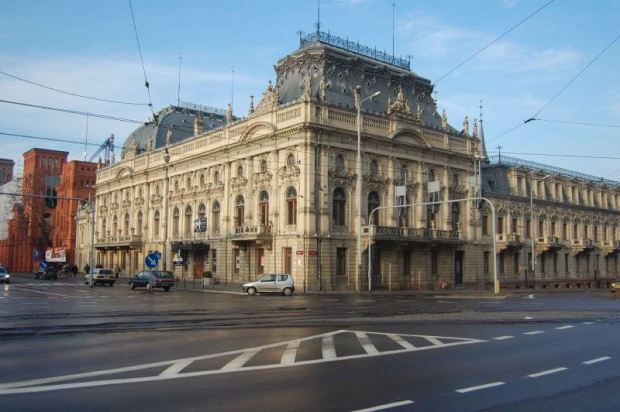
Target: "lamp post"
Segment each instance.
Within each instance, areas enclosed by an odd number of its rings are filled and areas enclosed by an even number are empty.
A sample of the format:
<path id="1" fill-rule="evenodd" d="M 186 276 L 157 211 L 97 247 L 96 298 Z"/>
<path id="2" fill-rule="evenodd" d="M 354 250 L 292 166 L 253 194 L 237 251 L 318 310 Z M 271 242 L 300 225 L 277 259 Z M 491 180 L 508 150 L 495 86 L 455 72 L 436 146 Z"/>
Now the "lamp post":
<path id="1" fill-rule="evenodd" d="M 535 291 L 535 248 L 534 223 L 533 200 L 533 184 L 530 188 L 530 208 L 531 220 L 530 224 L 531 234 L 530 232 L 531 238 L 531 265 L 533 285 Z M 542 178 L 534 180 L 536 183 L 541 182 L 551 176 L 548 174 Z M 526 287 L 528 286 L 526 283 Z"/>
<path id="2" fill-rule="evenodd" d="M 361 108 L 364 102 L 379 95 L 381 91 L 378 91 L 371 95 L 361 100 L 361 86 L 357 86 L 354 93 L 355 95 L 355 103 L 357 111 L 357 180 L 358 202 L 358 219 L 357 236 L 358 264 L 358 281 L 360 294 L 362 290 L 362 232 L 361 234 L 362 226 L 362 174 L 361 151 Z"/>
<path id="3" fill-rule="evenodd" d="M 90 270 L 90 287 L 94 287 L 94 278 L 93 274 L 94 262 L 94 252 L 95 230 L 95 221 L 96 211 L 95 204 L 89 199 L 87 206 L 91 214 L 90 224 L 91 228 L 90 233 L 89 261 Z"/>
<path id="4" fill-rule="evenodd" d="M 170 159 L 170 155 L 166 146 L 163 158 L 165 163 L 164 170 L 165 170 L 164 193 L 164 218 L 163 251 L 162 255 L 163 259 L 163 267 L 164 273 L 167 269 L 167 251 L 168 229 L 168 201 L 169 181 L 168 172 Z"/>

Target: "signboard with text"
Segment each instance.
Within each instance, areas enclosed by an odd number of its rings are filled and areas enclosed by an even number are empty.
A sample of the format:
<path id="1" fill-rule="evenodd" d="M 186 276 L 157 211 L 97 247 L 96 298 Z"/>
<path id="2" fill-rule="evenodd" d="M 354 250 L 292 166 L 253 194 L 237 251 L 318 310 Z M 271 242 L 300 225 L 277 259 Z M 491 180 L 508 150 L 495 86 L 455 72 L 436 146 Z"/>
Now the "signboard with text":
<path id="1" fill-rule="evenodd" d="M 53 248 L 47 248 L 45 252 L 45 260 L 48 262 L 60 262 L 65 263 L 66 261 L 66 248 L 64 247 L 57 247 Z"/>

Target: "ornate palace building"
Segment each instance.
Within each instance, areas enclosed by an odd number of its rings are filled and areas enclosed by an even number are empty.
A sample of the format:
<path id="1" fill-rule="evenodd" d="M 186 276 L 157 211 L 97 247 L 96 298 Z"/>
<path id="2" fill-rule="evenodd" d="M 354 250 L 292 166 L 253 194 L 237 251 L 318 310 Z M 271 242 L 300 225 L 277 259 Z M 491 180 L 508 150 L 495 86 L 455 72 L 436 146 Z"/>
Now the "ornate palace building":
<path id="1" fill-rule="evenodd" d="M 94 237 L 95 262 L 110 267 L 119 264 L 128 274 L 144 268 L 146 254 L 160 251 L 163 261 L 158 265 L 182 277 L 199 277 L 208 270 L 222 282 L 244 282 L 274 271 L 292 274 L 299 291 L 366 290 L 370 280 L 372 288 L 425 290 L 437 288 L 445 280 L 449 287 L 483 288 L 492 281 L 493 242 L 489 209 L 474 200 L 446 201 L 472 198 L 482 192 L 496 204 L 498 229 L 496 236 L 500 279 L 507 287 L 532 287 L 532 281 L 590 286 L 617 273 L 618 234 L 616 228 L 620 219 L 619 185 L 533 165 L 481 161 L 485 156 L 482 122 L 464 120 L 462 131 L 450 126 L 445 111 L 438 114 L 431 81 L 411 71 L 409 62 L 318 31 L 301 39 L 300 48 L 276 64 L 276 84 L 269 82 L 256 107 L 251 99 L 247 117 L 239 119 L 224 111 L 187 105 L 167 108 L 126 139 L 121 160 L 97 172 L 96 223 Z M 78 232 L 77 262 L 82 267 L 90 251 L 88 213 L 81 211 Z M 532 238 L 538 263 L 536 278 L 530 272 L 526 260 Z M 542 180 L 534 189 L 533 215 L 528 207 L 530 183 Z M 361 187 L 358 183 L 358 129 L 361 137 Z M 368 277 L 369 238 L 372 252 Z M 363 237 L 358 249 L 358 223 Z M 358 255 L 362 256 L 362 273 L 358 269 Z"/>

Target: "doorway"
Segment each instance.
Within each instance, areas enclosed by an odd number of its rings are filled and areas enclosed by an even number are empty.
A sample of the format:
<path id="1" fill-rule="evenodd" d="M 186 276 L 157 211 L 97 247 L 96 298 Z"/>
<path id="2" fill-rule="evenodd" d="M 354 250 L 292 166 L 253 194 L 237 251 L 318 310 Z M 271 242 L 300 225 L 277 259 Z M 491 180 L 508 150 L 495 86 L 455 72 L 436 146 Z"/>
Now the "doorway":
<path id="1" fill-rule="evenodd" d="M 463 283 L 463 269 L 464 251 L 456 251 L 455 254 L 455 285 L 462 285 Z"/>
<path id="2" fill-rule="evenodd" d="M 205 256 L 204 251 L 200 250 L 196 250 L 195 252 L 194 250 L 194 279 L 201 279 L 203 275 L 204 257 Z"/>

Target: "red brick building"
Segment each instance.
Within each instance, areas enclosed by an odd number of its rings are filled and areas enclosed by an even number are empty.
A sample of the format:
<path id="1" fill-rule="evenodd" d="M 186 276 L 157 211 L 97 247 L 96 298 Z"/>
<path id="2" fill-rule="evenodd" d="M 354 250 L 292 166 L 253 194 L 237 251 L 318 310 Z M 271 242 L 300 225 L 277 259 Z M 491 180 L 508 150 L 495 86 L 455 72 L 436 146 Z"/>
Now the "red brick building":
<path id="1" fill-rule="evenodd" d="M 36 249 L 43 260 L 46 247 L 67 247 L 67 263 L 74 263 L 76 225 L 75 218 L 78 202 L 59 200 L 54 209 L 47 206 L 44 198 L 29 197 L 25 196 L 13 206 L 13 217 L 7 222 L 8 228 L 7 239 L 0 241 L 0 262 L 14 272 L 31 272 L 39 266 L 33 257 Z M 44 195 L 53 189 L 59 197 L 68 197 L 88 199 L 96 179 L 96 163 L 76 161 L 67 162 L 68 152 L 34 148 L 24 153 L 23 194 Z"/>
<path id="2" fill-rule="evenodd" d="M 10 182 L 13 178 L 13 169 L 15 164 L 13 160 L 9 159 L 0 158 L 0 185 Z"/>

